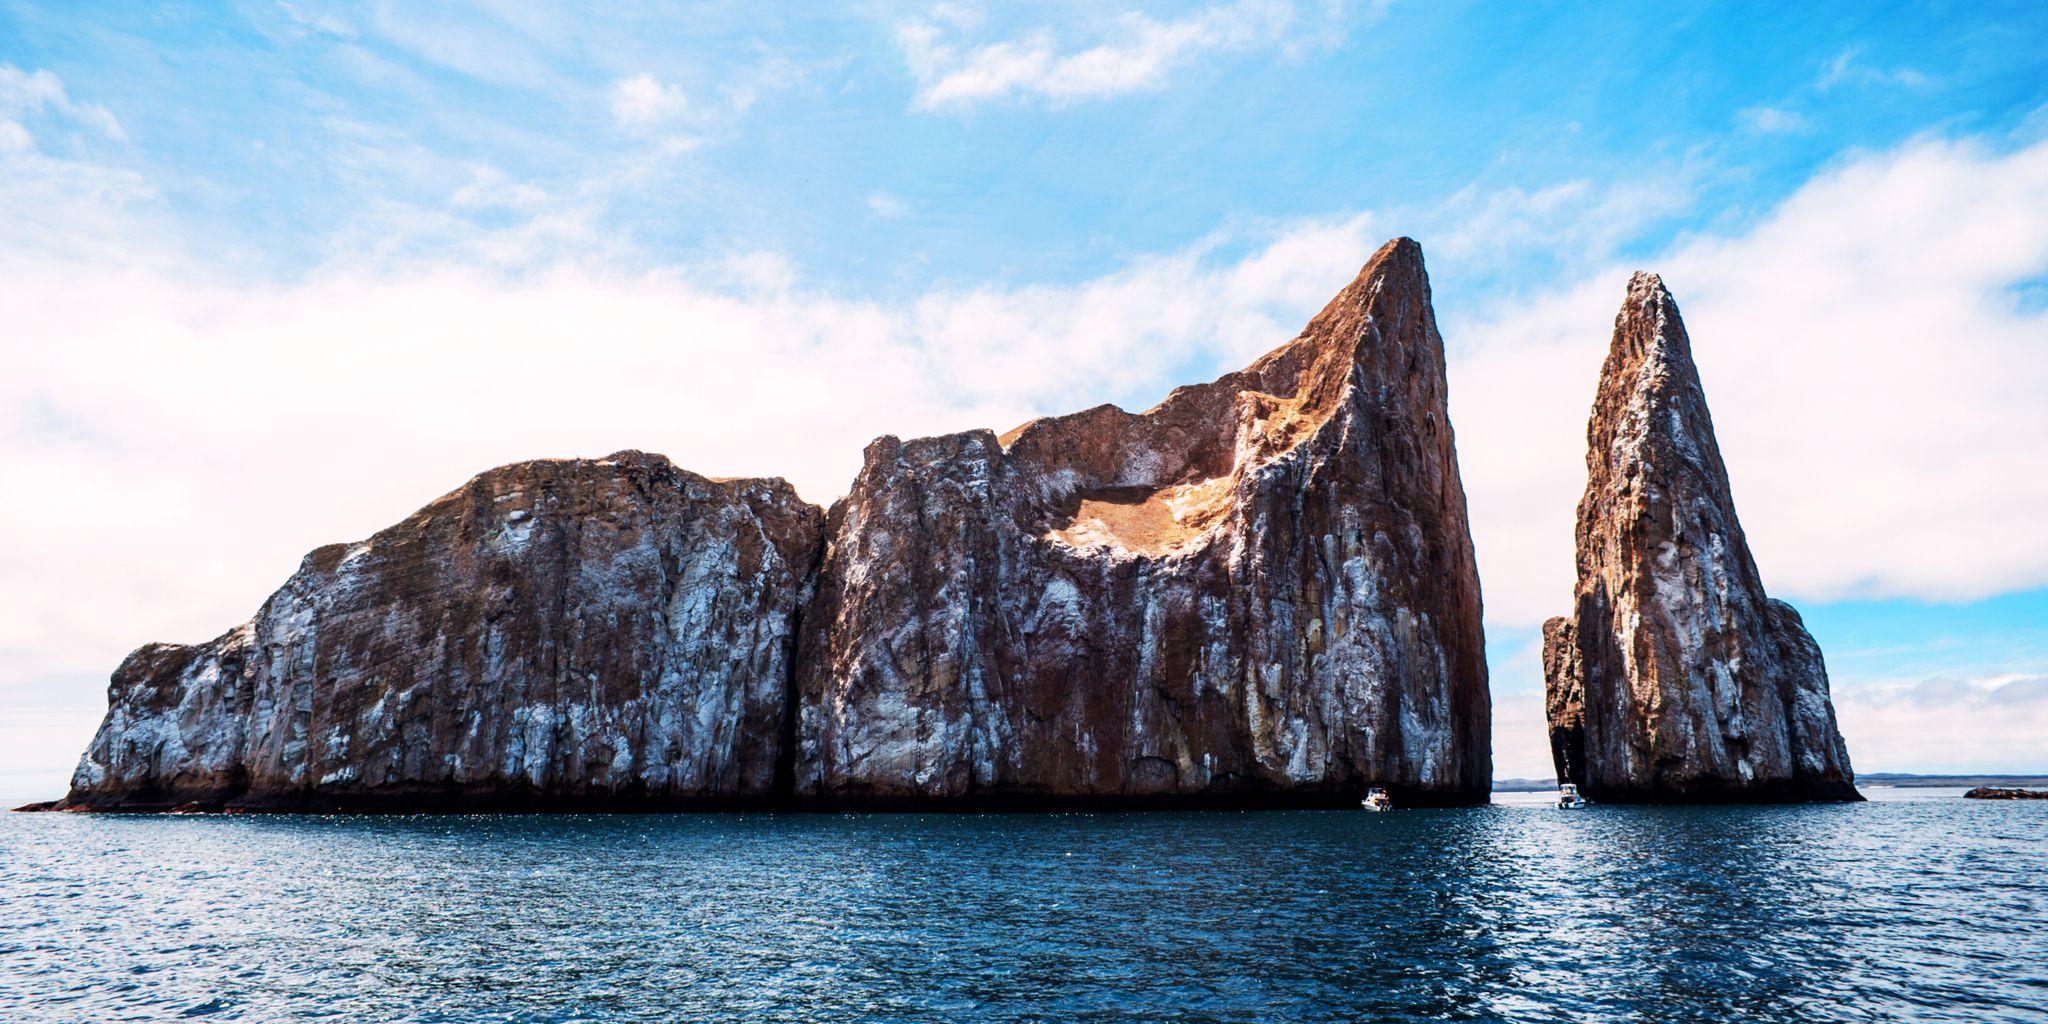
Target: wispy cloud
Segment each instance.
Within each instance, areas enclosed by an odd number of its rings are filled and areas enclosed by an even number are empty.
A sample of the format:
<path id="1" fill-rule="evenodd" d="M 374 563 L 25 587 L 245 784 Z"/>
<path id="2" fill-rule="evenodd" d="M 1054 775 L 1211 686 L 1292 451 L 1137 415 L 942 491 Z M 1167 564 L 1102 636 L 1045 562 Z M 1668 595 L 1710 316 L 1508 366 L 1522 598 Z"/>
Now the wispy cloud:
<path id="1" fill-rule="evenodd" d="M 910 210 L 909 204 L 899 197 L 887 192 L 875 192 L 866 197 L 866 206 L 873 215 L 881 218 L 892 219 L 907 215 Z"/>
<path id="2" fill-rule="evenodd" d="M 513 181 L 501 171 L 491 166 L 478 164 L 472 167 L 470 180 L 452 194 L 448 202 L 455 207 L 467 209 L 504 209 L 520 211 L 531 211 L 545 207 L 553 199 L 547 191 L 529 182 Z"/>
<path id="3" fill-rule="evenodd" d="M 26 71 L 11 65 L 0 65 L 0 223 L 6 224 L 4 250 L 19 257 L 142 260 L 162 247 L 141 224 L 145 205 L 158 191 L 141 175 L 127 168 L 49 153 L 37 135 L 52 128 L 36 121 L 40 115 L 65 119 L 66 125 L 82 125 L 115 142 L 126 138 L 118 119 L 104 106 L 72 100 L 60 78 L 47 70 Z"/>
<path id="4" fill-rule="evenodd" d="M 16 119 L 42 112 L 53 112 L 85 125 L 109 139 L 123 142 L 128 137 L 118 118 L 104 105 L 74 101 L 69 95 L 61 78 L 48 70 L 26 71 L 14 65 L 0 65 L 0 118 L 11 124 Z M 14 133 L 18 145 L 21 135 Z"/>
<path id="5" fill-rule="evenodd" d="M 1626 181 L 1597 182 L 1584 177 L 1532 189 L 1514 185 L 1489 188 L 1467 186 L 1431 208 L 1407 211 L 1430 235 L 1429 250 L 1439 262 L 1453 262 L 1467 271 L 1532 265 L 1548 259 L 1574 269 L 1605 260 L 1623 244 L 1663 218 L 1686 210 L 1693 201 L 1691 172 L 1681 167 Z"/>
<path id="6" fill-rule="evenodd" d="M 388 3 L 372 4 L 363 15 L 362 35 L 374 38 L 417 61 L 502 86 L 533 88 L 545 86 L 559 77 L 553 65 L 577 40 L 577 18 L 566 10 L 551 10 L 541 5 L 480 3 L 406 4 Z M 346 24 L 342 13 L 309 12 L 318 20 Z M 304 23 L 310 13 L 302 10 L 293 16 Z M 333 5 L 346 12 L 354 5 Z"/>
<path id="7" fill-rule="evenodd" d="M 1179 18 L 1161 19 L 1130 10 L 1101 22 L 1088 40 L 1078 43 L 1049 27 L 1028 28 L 1010 38 L 979 42 L 966 39 L 981 20 L 972 12 L 948 5 L 898 29 L 899 44 L 918 85 L 915 104 L 920 109 L 960 108 L 1003 99 L 1031 98 L 1057 104 L 1110 97 L 1159 88 L 1174 73 L 1206 57 L 1278 48 L 1314 39 L 1326 39 L 1335 27 L 1341 27 L 1351 4 L 1325 4 L 1308 13 L 1292 0 L 1241 0 L 1206 7 Z"/>
<path id="8" fill-rule="evenodd" d="M 1818 87 L 1825 90 L 1843 85 L 1871 86 L 1878 85 L 1890 85 L 1918 89 L 1929 88 L 1934 81 L 1922 72 L 1909 68 L 1886 68 L 1874 67 L 1862 62 L 1862 50 L 1850 48 L 1825 63 L 1817 82 Z"/>

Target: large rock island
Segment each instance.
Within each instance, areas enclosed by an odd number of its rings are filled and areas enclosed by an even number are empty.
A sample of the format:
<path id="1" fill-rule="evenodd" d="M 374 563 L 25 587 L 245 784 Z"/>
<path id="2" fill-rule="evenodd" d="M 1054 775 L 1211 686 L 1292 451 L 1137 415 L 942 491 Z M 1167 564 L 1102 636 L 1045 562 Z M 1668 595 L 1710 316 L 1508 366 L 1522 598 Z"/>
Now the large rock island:
<path id="1" fill-rule="evenodd" d="M 1479 803 L 1490 788 L 1489 707 L 1476 572 L 1447 410 L 1444 359 L 1418 245 L 1404 238 L 1385 245 L 1299 337 L 1238 372 L 1176 392 L 1141 415 L 1108 406 L 994 432 L 873 442 L 850 493 L 825 514 L 779 480 L 709 480 L 639 452 L 494 469 L 365 542 L 317 549 L 250 622 L 206 644 L 144 646 L 114 673 L 108 714 L 59 806 L 69 809 L 589 809 L 782 806 L 1352 806 L 1370 785 L 1411 803 Z"/>
<path id="2" fill-rule="evenodd" d="M 1822 654 L 1792 606 L 1767 597 L 1740 526 L 1687 335 L 1674 300 L 1656 275 L 1637 273 L 1618 316 L 1588 429 L 1588 484 L 1578 508 L 1576 613 L 1545 623 L 1543 657 L 1551 743 L 1560 779 L 1574 783 L 1590 798 L 1618 802 L 1753 802 L 1860 799 L 1833 712 Z"/>
<path id="3" fill-rule="evenodd" d="M 1142 415 L 1109 406 L 1028 423 L 1000 437 L 988 431 L 871 444 L 851 493 L 831 511 L 830 544 L 806 621 L 798 673 L 800 723 L 795 778 L 798 795 L 836 803 L 1045 798 L 1102 801 L 1353 804 L 1368 785 L 1386 786 L 1407 803 L 1481 801 L 1490 789 L 1490 725 L 1478 582 L 1446 405 L 1445 363 L 1419 247 L 1405 239 L 1388 244 L 1294 341 L 1214 383 L 1182 388 Z"/>

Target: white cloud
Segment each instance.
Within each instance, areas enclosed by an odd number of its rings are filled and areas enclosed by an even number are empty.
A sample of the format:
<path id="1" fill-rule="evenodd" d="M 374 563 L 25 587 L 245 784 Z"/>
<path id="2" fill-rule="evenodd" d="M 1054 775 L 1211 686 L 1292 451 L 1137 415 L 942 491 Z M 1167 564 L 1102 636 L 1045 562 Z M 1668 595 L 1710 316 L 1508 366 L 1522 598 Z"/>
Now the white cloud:
<path id="1" fill-rule="evenodd" d="M 874 216 L 886 219 L 900 218 L 910 213 L 909 205 L 901 198 L 886 192 L 875 192 L 866 197 L 866 206 Z"/>
<path id="2" fill-rule="evenodd" d="M 611 109 L 616 123 L 628 129 L 646 129 L 671 120 L 681 115 L 688 105 L 686 96 L 680 88 L 663 83 L 651 74 L 643 73 L 614 81 L 611 91 Z"/>
<path id="3" fill-rule="evenodd" d="M 0 64 L 0 114 L 15 118 L 41 112 L 52 111 L 76 121 L 115 141 L 126 141 L 126 133 L 118 118 L 104 105 L 78 102 L 71 99 L 61 79 L 49 70 L 26 71 L 13 65 Z"/>
<path id="4" fill-rule="evenodd" d="M 1767 106 L 1758 106 L 1739 111 L 1738 119 L 1751 130 L 1764 134 L 1788 134 L 1803 131 L 1807 125 L 1806 117 L 1796 112 Z"/>
<path id="5" fill-rule="evenodd" d="M 1292 0 L 1239 0 L 1205 7 L 1178 19 L 1160 20 L 1139 11 L 1128 11 L 1101 22 L 1092 44 L 1071 48 L 1050 28 L 1031 28 L 1011 38 L 976 44 L 958 38 L 980 26 L 978 15 L 949 5 L 934 10 L 932 17 L 904 25 L 897 34 L 907 63 L 918 83 L 916 106 L 926 109 L 963 106 L 1015 97 L 1031 97 L 1059 104 L 1160 88 L 1170 74 L 1204 57 L 1280 47 L 1305 36 L 1326 36 L 1347 17 L 1347 3 L 1326 4 L 1305 14 Z"/>

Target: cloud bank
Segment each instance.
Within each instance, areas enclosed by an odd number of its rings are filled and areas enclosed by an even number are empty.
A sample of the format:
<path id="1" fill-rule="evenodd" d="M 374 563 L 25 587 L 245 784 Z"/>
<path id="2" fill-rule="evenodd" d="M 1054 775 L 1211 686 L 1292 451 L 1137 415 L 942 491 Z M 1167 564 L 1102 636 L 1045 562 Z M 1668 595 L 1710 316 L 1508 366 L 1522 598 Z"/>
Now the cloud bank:
<path id="1" fill-rule="evenodd" d="M 1939 677 L 1865 685 L 1836 695 L 1838 717 L 1856 763 L 1868 770 L 1884 770 L 1887 765 L 1909 765 L 1923 773 L 2009 772 L 2015 765 L 2038 765 L 2042 736 L 2048 736 L 2048 678 L 2008 673 L 1974 678 Z"/>

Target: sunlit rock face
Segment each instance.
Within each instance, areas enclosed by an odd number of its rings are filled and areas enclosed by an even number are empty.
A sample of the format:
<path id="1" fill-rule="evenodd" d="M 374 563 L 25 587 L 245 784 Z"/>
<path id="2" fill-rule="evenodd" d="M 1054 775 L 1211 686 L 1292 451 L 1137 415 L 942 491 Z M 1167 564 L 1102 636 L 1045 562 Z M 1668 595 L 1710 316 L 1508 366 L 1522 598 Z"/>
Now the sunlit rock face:
<path id="1" fill-rule="evenodd" d="M 1618 318 L 1588 429 L 1588 485 L 1578 509 L 1576 610 L 1545 625 L 1543 655 L 1552 746 L 1560 778 L 1577 783 L 1587 796 L 1608 801 L 1693 802 L 1857 799 L 1850 763 L 1835 721 L 1822 654 L 1791 605 L 1767 598 L 1735 512 L 1726 473 L 1679 310 L 1656 275 L 1636 274 Z"/>
<path id="2" fill-rule="evenodd" d="M 1489 707 L 1477 578 L 1446 404 L 1444 360 L 1419 247 L 1405 238 L 1388 244 L 1295 340 L 1216 382 L 1181 388 L 1144 414 L 1107 407 L 1030 422 L 1002 436 L 986 431 L 871 444 L 853 489 L 829 514 L 827 554 L 805 619 L 793 781 L 798 797 L 827 804 L 1044 801 L 1160 804 L 1345 803 L 1382 784 L 1410 803 L 1482 801 L 1490 788 Z"/>
<path id="3" fill-rule="evenodd" d="M 678 470 L 661 457 L 624 451 L 607 459 L 529 462 L 491 470 L 364 542 L 318 548 L 250 622 L 204 645 L 148 645 L 130 656 L 113 677 L 108 715 L 75 774 L 67 806 L 88 808 L 199 806 L 343 808 L 719 803 L 767 798 L 774 792 L 797 612 L 820 545 L 822 514 L 780 480 L 713 480 Z"/>
<path id="4" fill-rule="evenodd" d="M 79 766 L 66 808 L 394 809 L 1094 804 L 1223 806 L 1354 803 L 1373 784 L 1408 802 L 1479 802 L 1489 791 L 1489 711 L 1477 579 L 1446 405 L 1444 357 L 1418 246 L 1390 242 L 1294 341 L 1214 383 L 1182 388 L 1142 415 L 1107 406 L 1018 428 L 871 444 L 853 490 L 826 516 L 778 480 L 707 480 L 635 451 L 600 460 L 540 461 L 494 469 L 365 542 L 317 549 L 250 622 L 205 645 L 143 647 L 115 672 L 106 721 Z"/>

